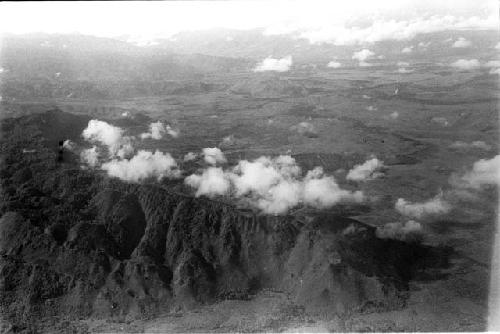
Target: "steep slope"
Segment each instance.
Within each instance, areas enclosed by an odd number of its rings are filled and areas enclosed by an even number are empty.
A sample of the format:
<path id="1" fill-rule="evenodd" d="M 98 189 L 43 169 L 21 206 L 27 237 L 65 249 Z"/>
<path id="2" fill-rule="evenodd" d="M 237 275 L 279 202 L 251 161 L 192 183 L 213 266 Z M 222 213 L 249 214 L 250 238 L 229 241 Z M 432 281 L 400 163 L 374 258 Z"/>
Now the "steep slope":
<path id="1" fill-rule="evenodd" d="M 373 228 L 348 218 L 321 214 L 306 216 L 270 216 L 251 214 L 239 211 L 233 206 L 201 198 L 197 199 L 172 192 L 157 185 L 127 184 L 78 167 L 71 162 L 56 163 L 56 154 L 43 139 L 46 133 L 43 120 L 50 119 L 53 124 L 70 119 L 73 124 L 79 124 L 79 117 L 54 111 L 18 119 L 5 120 L 3 128 L 1 179 L 2 191 L 0 230 L 0 302 L 2 314 L 15 328 L 36 330 L 42 321 L 52 316 L 72 318 L 83 317 L 107 317 L 121 315 L 145 317 L 178 308 L 186 309 L 226 299 L 245 299 L 264 289 L 284 291 L 297 303 L 312 313 L 342 314 L 374 304 L 381 309 L 397 309 L 405 305 L 411 280 L 433 280 L 442 269 L 449 266 L 450 250 L 403 242 L 377 238 Z M 20 153 L 26 145 L 34 145 L 36 152 L 32 154 Z M 28 125 L 39 131 L 23 132 Z M 19 175 L 19 170 L 30 170 Z"/>

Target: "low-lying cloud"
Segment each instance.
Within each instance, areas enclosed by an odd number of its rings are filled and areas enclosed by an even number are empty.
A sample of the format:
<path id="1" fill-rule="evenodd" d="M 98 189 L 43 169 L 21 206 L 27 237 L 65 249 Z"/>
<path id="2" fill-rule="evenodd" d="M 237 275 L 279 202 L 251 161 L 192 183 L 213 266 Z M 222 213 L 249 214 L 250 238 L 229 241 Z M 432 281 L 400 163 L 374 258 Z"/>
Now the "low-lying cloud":
<path id="1" fill-rule="evenodd" d="M 475 70 L 479 68 L 480 66 L 480 62 L 476 59 L 460 59 L 450 64 L 452 65 L 451 66 L 464 71 Z"/>
<path id="2" fill-rule="evenodd" d="M 383 162 L 375 157 L 366 161 L 362 164 L 355 165 L 348 173 L 346 177 L 347 180 L 358 181 L 363 181 L 370 180 L 374 179 L 384 174 L 379 171 L 384 167 Z"/>
<path id="3" fill-rule="evenodd" d="M 328 68 L 338 68 L 342 67 L 342 64 L 340 62 L 334 61 L 330 61 L 327 65 Z"/>
<path id="4" fill-rule="evenodd" d="M 160 121 L 152 123 L 151 123 L 149 127 L 149 132 L 143 133 L 140 136 L 141 139 L 145 139 L 150 138 L 155 140 L 159 140 L 162 139 L 165 134 L 167 134 L 175 138 L 176 138 L 180 135 L 178 130 L 174 130 L 170 125 L 166 125 L 166 126 Z"/>
<path id="5" fill-rule="evenodd" d="M 423 218 L 427 216 L 445 214 L 451 210 L 451 206 L 448 202 L 443 199 L 443 194 L 441 193 L 434 197 L 424 202 L 420 202 L 412 203 L 402 198 L 398 199 L 395 205 L 395 209 L 400 213 L 405 216 L 416 218 Z"/>
<path id="6" fill-rule="evenodd" d="M 97 142 L 103 145 L 107 146 L 109 155 L 111 157 L 119 156 L 119 157 L 123 158 L 133 153 L 132 138 L 124 135 L 124 130 L 119 127 L 114 126 L 106 122 L 97 120 L 90 120 L 87 127 L 83 130 L 82 135 L 85 140 L 92 142 Z"/>
<path id="7" fill-rule="evenodd" d="M 264 59 L 264 60 L 257 64 L 253 71 L 256 72 L 263 72 L 267 71 L 284 72 L 289 71 L 292 65 L 293 61 L 291 56 L 286 56 L 286 57 L 279 59 L 274 58 L 270 57 Z"/>
<path id="8" fill-rule="evenodd" d="M 107 171 L 109 176 L 116 177 L 126 181 L 137 182 L 150 178 L 154 178 L 158 180 L 162 179 L 164 177 L 176 178 L 180 176 L 180 172 L 174 159 L 169 153 L 164 153 L 157 150 L 153 153 L 149 151 L 139 150 L 136 155 L 129 159 L 114 159 L 108 162 L 102 164 L 101 169 Z"/>
<path id="9" fill-rule="evenodd" d="M 392 239 L 404 241 L 419 241 L 422 237 L 422 226 L 420 223 L 413 220 L 410 220 L 404 223 L 402 222 L 388 223 L 383 226 L 376 229 L 376 237 L 383 239 Z"/>
<path id="10" fill-rule="evenodd" d="M 92 148 L 85 149 L 80 152 L 80 157 L 81 161 L 91 167 L 95 167 L 97 166 L 99 161 L 98 158 L 99 155 L 97 150 L 97 146 L 94 145 Z"/>
<path id="11" fill-rule="evenodd" d="M 357 60 L 358 60 L 359 64 L 359 66 L 370 66 L 372 65 L 366 62 L 366 61 L 374 57 L 375 55 L 376 54 L 372 51 L 368 49 L 363 49 L 359 51 L 353 53 L 352 59 Z"/>
<path id="12" fill-rule="evenodd" d="M 487 151 L 491 149 L 491 145 L 488 144 L 483 141 L 473 141 L 469 143 L 468 142 L 458 141 L 454 141 L 450 146 L 450 148 L 460 150 L 464 150 L 479 149 Z"/>
<path id="13" fill-rule="evenodd" d="M 230 182 L 227 176 L 221 168 L 213 167 L 209 167 L 203 171 L 201 175 L 197 174 L 193 174 L 185 178 L 184 182 L 191 187 L 196 189 L 195 196 L 200 197 L 198 196 L 204 195 L 209 197 L 213 197 L 219 195 L 224 195 L 228 193 L 230 189 Z"/>
<path id="14" fill-rule="evenodd" d="M 462 183 L 461 186 L 470 187 L 476 189 L 478 189 L 486 185 L 500 185 L 500 155 L 496 155 L 493 159 L 481 159 L 477 161 L 473 164 L 472 169 L 464 174 L 461 178 Z"/>
<path id="15" fill-rule="evenodd" d="M 361 202 L 365 199 L 363 193 L 359 191 L 342 190 L 333 177 L 325 175 L 321 167 L 317 167 L 310 171 L 303 177 L 300 168 L 291 156 L 279 156 L 274 158 L 266 157 L 261 157 L 252 161 L 242 160 L 234 167 L 225 171 L 220 168 L 210 167 L 200 173 L 194 174 L 186 178 L 185 183 L 196 189 L 196 196 L 204 195 L 210 197 L 228 195 L 263 211 L 269 214 L 282 214 L 299 204 L 303 204 L 319 208 L 329 207 L 341 202 Z"/>
<path id="16" fill-rule="evenodd" d="M 221 164 L 222 163 L 226 163 L 227 161 L 226 157 L 220 149 L 216 147 L 212 148 L 205 148 L 202 150 L 202 154 L 205 162 L 211 165 Z"/>

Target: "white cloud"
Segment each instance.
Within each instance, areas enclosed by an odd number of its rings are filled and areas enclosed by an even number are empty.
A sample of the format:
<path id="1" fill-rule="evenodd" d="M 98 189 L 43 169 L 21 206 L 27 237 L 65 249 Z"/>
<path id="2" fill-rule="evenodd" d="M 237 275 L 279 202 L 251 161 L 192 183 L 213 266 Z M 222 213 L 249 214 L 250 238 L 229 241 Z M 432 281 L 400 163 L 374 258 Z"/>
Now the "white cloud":
<path id="1" fill-rule="evenodd" d="M 355 165 L 348 173 L 346 177 L 347 180 L 358 181 L 362 181 L 371 180 L 383 175 L 380 171 L 384 166 L 382 161 L 374 157 L 374 158 L 370 159 L 366 161 L 362 164 Z"/>
<path id="2" fill-rule="evenodd" d="M 500 68 L 492 68 L 489 72 L 489 74 L 499 74 L 500 76 Z"/>
<path id="3" fill-rule="evenodd" d="M 198 156 L 197 154 L 192 152 L 188 152 L 188 153 L 184 155 L 183 160 L 185 162 L 195 160 Z"/>
<path id="4" fill-rule="evenodd" d="M 423 48 L 424 49 L 428 47 L 428 45 L 429 47 L 431 43 L 430 41 L 428 42 L 419 42 L 418 45 L 419 48 Z"/>
<path id="5" fill-rule="evenodd" d="M 417 218 L 421 218 L 430 215 L 436 215 L 448 213 L 451 209 L 450 204 L 443 199 L 443 195 L 440 193 L 435 197 L 424 202 L 418 203 L 413 203 L 409 202 L 402 198 L 398 199 L 395 205 L 395 209 L 402 214 L 409 217 Z"/>
<path id="6" fill-rule="evenodd" d="M 196 188 L 196 192 L 195 194 L 197 197 L 203 195 L 210 197 L 227 194 L 230 189 L 230 182 L 227 176 L 221 168 L 211 167 L 205 169 L 201 175 L 193 174 L 187 177 L 184 182 L 191 187 Z"/>
<path id="7" fill-rule="evenodd" d="M 304 181 L 304 193 L 303 195 L 305 203 L 314 207 L 321 208 L 329 207 L 342 201 L 362 202 L 364 199 L 364 194 L 360 191 L 353 192 L 341 189 L 335 180 L 333 176 L 325 176 L 322 167 L 316 167 L 316 168 L 308 172 Z"/>
<path id="8" fill-rule="evenodd" d="M 383 239 L 394 239 L 404 241 L 410 241 L 419 240 L 422 235 L 422 226 L 420 223 L 413 220 L 410 220 L 404 223 L 400 222 L 392 223 L 388 223 L 381 227 L 377 227 L 376 232 L 376 237 Z"/>
<path id="9" fill-rule="evenodd" d="M 480 149 L 485 150 L 487 151 L 491 149 L 491 146 L 487 144 L 483 141 L 474 141 L 470 143 L 465 142 L 461 141 L 456 141 L 450 145 L 450 148 L 455 149 L 462 149 L 466 150 L 471 149 Z"/>
<path id="10" fill-rule="evenodd" d="M 325 175 L 320 167 L 308 172 L 305 177 L 301 177 L 301 170 L 294 159 L 290 156 L 279 156 L 275 158 L 261 157 L 252 161 L 242 160 L 233 168 L 225 171 L 211 167 L 205 170 L 201 174 L 194 174 L 188 177 L 185 182 L 196 189 L 196 194 L 209 196 L 222 195 L 232 195 L 235 199 L 248 204 L 269 214 L 282 214 L 301 203 L 315 207 L 322 208 L 331 206 L 341 202 L 360 202 L 365 199 L 361 191 L 354 192 L 340 188 L 333 177 Z"/>
<path id="11" fill-rule="evenodd" d="M 396 111 L 392 113 L 389 115 L 392 119 L 397 119 L 399 117 L 399 113 Z"/>
<path id="12" fill-rule="evenodd" d="M 452 63 L 451 62 L 451 66 L 461 70 L 466 70 L 464 71 L 470 70 L 474 70 L 479 68 L 480 66 L 480 64 L 478 60 L 476 59 L 468 59 L 470 60 L 464 59 L 460 59 L 456 61 Z"/>
<path id="13" fill-rule="evenodd" d="M 335 61 L 330 61 L 327 65 L 328 68 L 339 68 L 343 65 L 339 62 Z"/>
<path id="14" fill-rule="evenodd" d="M 397 66 L 402 67 L 407 67 L 411 64 L 410 63 L 402 61 L 398 61 L 400 62 L 397 62 Z"/>
<path id="15" fill-rule="evenodd" d="M 315 1 L 313 7 L 309 1 L 259 1 L 217 2 L 209 3 L 199 2 L 109 3 L 97 4 L 78 3 L 71 6 L 57 3 L 44 4 L 30 3 L 23 4 L 9 3 L 2 5 L 1 31 L 18 33 L 34 32 L 67 33 L 76 32 L 104 37 L 131 35 L 137 40 L 154 42 L 156 38 L 169 38 L 179 32 L 188 30 L 192 31 L 216 28 L 225 28 L 243 30 L 261 28 L 268 34 L 291 34 L 295 36 L 307 38 L 310 42 L 320 43 L 325 42 L 339 45 L 372 43 L 383 40 L 408 40 L 420 33 L 461 29 L 498 29 L 498 4 L 494 1 L 473 2 L 464 0 L 448 1 L 410 1 L 400 0 L 366 1 L 343 2 L 331 1 Z M 138 18 L 148 18 L 137 25 L 130 25 Z M 351 23 L 356 21 L 365 23 L 361 25 Z M 108 21 L 113 17 L 113 25 Z M 90 23 L 87 17 L 92 17 Z M 492 15 L 485 17 L 485 13 Z"/>
<path id="16" fill-rule="evenodd" d="M 112 157 L 118 156 L 122 158 L 133 153 L 133 148 L 131 142 L 132 138 L 124 135 L 123 136 L 124 130 L 120 128 L 107 123 L 107 122 L 96 120 L 90 120 L 87 127 L 83 130 L 82 135 L 85 140 L 92 142 L 98 142 L 107 146 L 109 154 Z"/>
<path id="17" fill-rule="evenodd" d="M 371 105 L 365 108 L 367 109 L 365 110 L 370 111 L 374 111 L 378 110 L 377 107 L 375 107 Z"/>
<path id="18" fill-rule="evenodd" d="M 413 46 L 409 46 L 404 48 L 400 51 L 403 53 L 411 53 L 413 50 Z"/>
<path id="19" fill-rule="evenodd" d="M 108 176 L 116 177 L 126 181 L 138 182 L 151 177 L 159 180 L 165 177 L 170 177 L 175 178 L 180 176 L 180 172 L 177 168 L 177 164 L 176 162 L 169 153 L 164 153 L 157 150 L 153 153 L 149 151 L 139 150 L 136 155 L 129 159 L 114 159 L 108 162 L 102 164 L 101 169 L 107 171 Z"/>
<path id="20" fill-rule="evenodd" d="M 485 185 L 500 185 L 500 155 L 496 155 L 493 159 L 481 159 L 473 164 L 472 170 L 469 171 L 463 175 L 461 179 L 465 184 L 465 185 L 473 188 L 478 189 Z"/>
<path id="21" fill-rule="evenodd" d="M 500 49 L 500 42 L 499 42 L 495 45 L 495 49 Z"/>
<path id="22" fill-rule="evenodd" d="M 284 72 L 289 71 L 291 66 L 292 66 L 292 58 L 291 56 L 287 56 L 285 57 L 280 59 L 276 59 L 271 57 L 265 58 L 262 62 L 258 63 L 256 67 L 254 68 L 254 72 L 274 71 L 279 72 Z"/>
<path id="23" fill-rule="evenodd" d="M 452 45 L 453 48 L 467 48 L 471 46 L 472 44 L 470 41 L 462 37 L 459 37 Z"/>
<path id="24" fill-rule="evenodd" d="M 202 150 L 202 154 L 206 163 L 213 165 L 215 165 L 219 163 L 223 163 L 227 162 L 227 161 L 222 151 L 218 148 L 214 147 L 215 148 L 205 148 Z"/>
<path id="25" fill-rule="evenodd" d="M 71 151 L 75 149 L 76 145 L 74 142 L 68 139 L 63 142 L 63 148 L 64 148 Z"/>
<path id="26" fill-rule="evenodd" d="M 500 74 L 500 60 L 493 60 L 489 61 L 483 66 L 491 68 L 489 72 L 489 74 Z"/>
<path id="27" fill-rule="evenodd" d="M 165 133 L 166 133 L 175 138 L 179 137 L 179 131 L 171 128 L 170 125 L 166 125 L 166 126 L 160 121 L 152 123 L 151 123 L 149 127 L 149 132 L 143 133 L 140 135 L 141 139 L 145 139 L 150 138 L 157 140 L 158 140 L 162 139 Z"/>
<path id="28" fill-rule="evenodd" d="M 414 69 L 409 69 L 402 67 L 404 68 L 399 68 L 398 71 L 398 73 L 405 74 L 414 72 Z"/>
<path id="29" fill-rule="evenodd" d="M 372 51 L 368 49 L 363 49 L 359 51 L 353 53 L 352 59 L 357 60 L 358 60 L 359 64 L 359 66 L 364 67 L 371 66 L 371 64 L 365 61 L 374 57 L 375 55 L 376 54 Z"/>
<path id="30" fill-rule="evenodd" d="M 80 158 L 83 162 L 91 167 L 93 167 L 97 166 L 98 162 L 98 157 L 97 146 L 93 146 L 92 148 L 82 150 L 80 154 Z"/>

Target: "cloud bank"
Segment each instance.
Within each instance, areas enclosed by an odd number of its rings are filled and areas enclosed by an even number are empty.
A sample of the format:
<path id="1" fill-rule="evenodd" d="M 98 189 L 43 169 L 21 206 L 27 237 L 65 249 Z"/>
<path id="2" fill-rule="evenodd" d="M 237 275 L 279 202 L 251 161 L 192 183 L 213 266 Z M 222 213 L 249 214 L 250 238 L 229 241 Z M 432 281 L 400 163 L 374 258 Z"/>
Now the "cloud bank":
<path id="1" fill-rule="evenodd" d="M 119 156 L 119 157 L 123 158 L 133 153 L 132 138 L 124 135 L 123 136 L 124 130 L 120 128 L 103 121 L 95 120 L 90 120 L 87 127 L 83 130 L 82 135 L 85 140 L 92 142 L 97 142 L 103 145 L 107 146 L 109 155 L 111 157 Z"/>
<path id="2" fill-rule="evenodd" d="M 257 64 L 253 71 L 256 72 L 274 71 L 277 72 L 285 72 L 289 71 L 292 65 L 292 58 L 291 56 L 287 56 L 285 57 L 280 59 L 276 59 L 271 57 L 265 58 L 264 60 Z"/>
<path id="3" fill-rule="evenodd" d="M 320 167 L 315 168 L 302 177 L 300 168 L 291 156 L 279 156 L 274 158 L 266 157 L 261 157 L 252 161 L 243 160 L 231 169 L 225 171 L 220 168 L 210 167 L 197 174 L 192 175 L 186 178 L 185 183 L 195 189 L 196 196 L 204 195 L 210 197 L 228 195 L 244 203 L 248 204 L 269 214 L 282 214 L 299 204 L 303 204 L 319 208 L 329 207 L 341 202 L 361 202 L 365 199 L 363 193 L 359 191 L 352 191 L 341 189 L 332 176 L 327 176 Z"/>
<path id="4" fill-rule="evenodd" d="M 450 146 L 450 148 L 455 149 L 462 150 L 479 149 L 487 151 L 491 149 L 491 145 L 488 144 L 483 141 L 473 141 L 469 143 L 461 141 L 454 141 Z"/>
<path id="5" fill-rule="evenodd" d="M 466 184 L 461 184 L 475 189 L 478 189 L 486 185 L 500 185 L 500 155 L 496 155 L 493 159 L 480 159 L 474 163 L 472 169 L 463 175 L 460 179 Z"/>
<path id="6" fill-rule="evenodd" d="M 80 153 L 80 160 L 91 167 L 96 167 L 99 161 L 98 162 L 98 157 L 97 146 L 94 145 L 92 148 L 82 150 Z"/>
<path id="7" fill-rule="evenodd" d="M 339 68 L 343 65 L 339 62 L 335 61 L 330 61 L 327 65 L 328 68 Z"/>
<path id="8" fill-rule="evenodd" d="M 383 239 L 394 239 L 404 241 L 417 241 L 421 239 L 422 235 L 422 226 L 420 223 L 413 220 L 410 220 L 404 223 L 400 222 L 393 223 L 389 223 L 381 227 L 377 227 L 376 232 L 376 237 Z"/>
<path id="9" fill-rule="evenodd" d="M 355 165 L 348 173 L 346 177 L 347 180 L 358 181 L 362 181 L 371 180 L 383 175 L 380 171 L 384 166 L 382 161 L 375 157 L 367 161 L 362 164 Z"/>
<path id="10" fill-rule="evenodd" d="M 418 203 L 413 203 L 409 202 L 402 198 L 398 199 L 395 205 L 395 209 L 403 215 L 414 218 L 422 218 L 431 215 L 435 215 L 444 214 L 448 213 L 451 209 L 451 205 L 442 198 L 443 194 L 440 193 L 435 197 L 424 202 Z"/>
<path id="11" fill-rule="evenodd" d="M 372 51 L 368 49 L 363 49 L 359 51 L 353 53 L 352 59 L 357 60 L 358 60 L 359 64 L 359 66 L 370 66 L 372 65 L 366 62 L 366 61 L 374 57 L 375 55 L 376 54 Z"/>
<path id="12" fill-rule="evenodd" d="M 214 165 L 222 163 L 226 163 L 227 161 L 222 151 L 218 148 L 214 147 L 215 148 L 205 148 L 202 150 L 202 154 L 205 162 L 211 165 Z"/>
<path id="13" fill-rule="evenodd" d="M 116 177 L 126 181 L 137 182 L 150 178 L 156 178 L 158 181 L 164 177 L 170 177 L 175 178 L 180 176 L 180 172 L 177 168 L 177 163 L 171 156 L 169 153 L 164 153 L 157 150 L 155 153 L 143 150 L 139 150 L 136 155 L 129 159 L 114 159 L 108 162 L 102 164 L 101 169 L 107 171 L 109 176 Z"/>
<path id="14" fill-rule="evenodd" d="M 460 59 L 450 64 L 452 65 L 451 66 L 456 68 L 460 70 L 466 71 L 478 69 L 480 66 L 480 62 L 476 59 Z"/>
<path id="15" fill-rule="evenodd" d="M 149 132 L 143 133 L 140 136 L 141 139 L 145 139 L 150 138 L 155 140 L 159 140 L 162 139 L 165 134 L 166 133 L 175 138 L 179 137 L 179 131 L 171 128 L 170 125 L 166 125 L 166 126 L 160 121 L 152 123 L 151 123 L 149 127 Z"/>

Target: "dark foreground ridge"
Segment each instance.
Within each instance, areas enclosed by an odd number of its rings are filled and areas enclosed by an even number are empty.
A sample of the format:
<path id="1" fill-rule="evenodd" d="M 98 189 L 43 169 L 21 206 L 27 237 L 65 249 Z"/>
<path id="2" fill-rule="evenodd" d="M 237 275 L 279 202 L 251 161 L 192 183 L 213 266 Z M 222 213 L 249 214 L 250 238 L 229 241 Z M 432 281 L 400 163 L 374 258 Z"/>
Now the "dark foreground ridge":
<path id="1" fill-rule="evenodd" d="M 57 162 L 57 141 L 62 137 L 77 140 L 89 118 L 55 111 L 5 121 L 2 125 L 1 205 L 0 212 L 0 299 L 2 315 L 17 329 L 36 329 L 40 319 L 56 316 L 75 318 L 125 315 L 151 317 L 175 308 L 186 309 L 226 299 L 245 299 L 265 288 L 284 291 L 298 304 L 303 305 L 308 312 L 324 312 L 336 314 L 369 308 L 371 304 L 386 309 L 396 309 L 404 306 L 410 282 L 414 280 L 430 280 L 438 278 L 439 268 L 447 267 L 450 251 L 419 244 L 376 238 L 374 228 L 345 217 L 320 214 L 313 216 L 266 216 L 240 211 L 230 205 L 178 194 L 154 185 L 127 184 L 92 171 L 78 169 L 68 156 L 63 164 Z"/>

